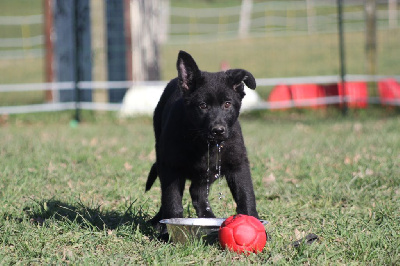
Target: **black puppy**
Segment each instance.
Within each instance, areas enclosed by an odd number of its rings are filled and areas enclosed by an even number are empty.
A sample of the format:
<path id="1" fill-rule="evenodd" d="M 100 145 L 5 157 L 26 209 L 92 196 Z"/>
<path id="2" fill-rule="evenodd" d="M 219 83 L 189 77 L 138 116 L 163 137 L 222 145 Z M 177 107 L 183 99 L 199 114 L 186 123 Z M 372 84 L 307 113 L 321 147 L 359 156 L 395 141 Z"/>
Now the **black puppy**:
<path id="1" fill-rule="evenodd" d="M 256 89 L 256 83 L 252 74 L 242 69 L 233 69 L 222 72 L 212 73 L 200 71 L 196 63 L 190 54 L 180 50 L 177 62 L 178 77 L 170 81 L 164 91 L 154 112 L 154 122 L 156 157 L 156 161 L 151 168 L 146 185 L 146 192 L 150 189 L 158 175 L 161 183 L 161 207 L 159 213 L 150 221 L 156 226 L 161 219 L 183 217 L 182 197 L 186 179 L 191 180 L 190 193 L 194 207 L 198 217 L 215 217 L 208 201 L 209 186 L 221 175 L 225 176 L 230 189 L 237 206 L 237 213 L 258 217 L 247 155 L 238 118 L 241 106 L 241 100 L 245 95 L 243 82 L 251 89 Z"/>

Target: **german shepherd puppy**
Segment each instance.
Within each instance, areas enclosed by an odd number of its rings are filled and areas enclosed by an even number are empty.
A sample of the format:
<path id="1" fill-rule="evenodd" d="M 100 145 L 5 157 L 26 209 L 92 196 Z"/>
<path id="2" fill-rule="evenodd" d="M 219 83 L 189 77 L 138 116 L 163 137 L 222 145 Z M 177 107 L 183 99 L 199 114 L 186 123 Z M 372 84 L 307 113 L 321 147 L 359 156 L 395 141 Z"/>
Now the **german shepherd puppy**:
<path id="1" fill-rule="evenodd" d="M 192 201 L 198 217 L 215 218 L 208 200 L 209 186 L 221 175 L 225 176 L 229 187 L 237 206 L 236 210 L 238 214 L 244 214 L 258 217 L 249 164 L 240 126 L 238 119 L 242 100 L 245 95 L 243 82 L 251 89 L 256 89 L 256 83 L 252 73 L 242 69 L 231 69 L 224 72 L 213 73 L 200 71 L 195 61 L 190 54 L 180 50 L 176 66 L 178 73 L 178 77 L 170 81 L 163 93 L 155 110 L 153 120 L 155 136 L 156 161 L 151 168 L 146 185 L 147 192 L 159 176 L 161 185 L 161 206 L 159 211 L 151 221 L 153 225 L 161 226 L 157 223 L 162 219 L 183 217 L 182 196 L 187 178 L 191 181 L 190 190 Z"/>

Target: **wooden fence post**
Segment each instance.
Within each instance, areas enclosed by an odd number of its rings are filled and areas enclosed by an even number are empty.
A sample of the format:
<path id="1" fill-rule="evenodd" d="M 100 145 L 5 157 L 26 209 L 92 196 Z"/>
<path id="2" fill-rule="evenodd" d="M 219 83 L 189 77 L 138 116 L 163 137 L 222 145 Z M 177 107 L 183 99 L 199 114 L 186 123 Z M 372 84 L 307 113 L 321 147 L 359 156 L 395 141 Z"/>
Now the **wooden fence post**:
<path id="1" fill-rule="evenodd" d="M 45 43 L 45 77 L 45 82 L 50 83 L 54 81 L 53 60 L 53 56 L 54 56 L 52 36 L 54 34 L 53 21 L 53 0 L 44 0 L 44 21 Z M 45 101 L 49 102 L 53 101 L 53 95 L 52 90 L 46 90 L 45 95 Z"/>

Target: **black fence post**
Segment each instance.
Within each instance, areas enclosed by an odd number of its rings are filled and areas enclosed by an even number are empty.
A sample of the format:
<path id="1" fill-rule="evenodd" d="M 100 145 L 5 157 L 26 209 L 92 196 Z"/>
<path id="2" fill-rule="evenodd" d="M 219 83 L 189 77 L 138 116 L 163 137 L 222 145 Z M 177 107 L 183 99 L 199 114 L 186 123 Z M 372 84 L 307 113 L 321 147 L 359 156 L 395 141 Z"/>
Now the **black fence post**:
<path id="1" fill-rule="evenodd" d="M 345 79 L 346 72 L 345 63 L 345 49 L 344 40 L 343 19 L 343 0 L 337 0 L 338 14 L 338 23 L 339 39 L 339 43 L 340 65 L 340 80 L 342 88 L 342 95 L 340 100 L 342 105 L 342 113 L 343 115 L 347 115 L 348 109 L 346 98 Z"/>
<path id="2" fill-rule="evenodd" d="M 124 26 L 124 0 L 104 0 L 106 7 L 107 29 L 107 65 L 108 81 L 126 81 L 126 46 Z M 121 103 L 128 88 L 118 88 L 116 89 L 109 90 L 109 103 Z"/>
<path id="3" fill-rule="evenodd" d="M 92 81 L 92 65 L 91 38 L 90 9 L 90 5 L 89 0 L 74 0 L 75 2 L 74 6 L 75 10 L 74 28 L 75 36 L 75 67 L 75 81 L 74 79 L 75 87 L 75 103 L 76 105 L 75 120 L 79 122 L 80 120 L 80 101 L 92 101 L 92 89 L 87 89 L 83 90 L 77 85 L 81 81 Z"/>
<path id="4" fill-rule="evenodd" d="M 78 6 L 78 0 L 74 0 L 74 8 L 73 31 L 75 36 L 75 40 L 74 61 L 74 79 L 75 101 L 75 121 L 79 122 L 81 121 L 80 114 L 80 103 L 81 99 L 80 92 L 80 88 L 78 87 L 78 83 L 81 79 L 81 76 L 79 72 L 79 63 L 78 65 L 79 58 L 79 54 L 78 50 L 80 44 L 78 34 L 78 21 L 79 17 Z"/>
<path id="5" fill-rule="evenodd" d="M 74 82 L 74 89 L 63 90 L 59 91 L 59 96 L 58 100 L 61 102 L 75 102 L 78 110 L 80 101 L 84 101 L 88 102 L 92 101 L 92 91 L 87 89 L 82 91 L 77 86 L 79 81 L 92 81 L 91 39 L 90 10 L 89 0 L 54 0 L 54 19 L 55 37 L 54 54 L 55 76 L 56 81 L 61 82 Z M 75 115 L 75 119 L 79 120 L 79 110 Z"/>

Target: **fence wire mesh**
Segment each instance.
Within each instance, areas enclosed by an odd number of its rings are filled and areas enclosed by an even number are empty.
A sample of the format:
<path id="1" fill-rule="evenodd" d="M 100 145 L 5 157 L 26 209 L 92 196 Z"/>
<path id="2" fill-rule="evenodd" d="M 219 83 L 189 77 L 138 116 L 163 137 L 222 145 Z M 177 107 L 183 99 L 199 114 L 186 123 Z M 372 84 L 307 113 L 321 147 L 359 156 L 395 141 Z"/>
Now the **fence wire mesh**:
<path id="1" fill-rule="evenodd" d="M 160 29 L 161 40 L 160 55 L 161 80 L 166 81 L 176 76 L 175 63 L 178 50 L 185 50 L 191 53 L 203 70 L 217 71 L 229 68 L 245 68 L 252 72 L 257 78 L 261 87 L 259 91 L 261 98 L 266 99 L 275 85 L 283 83 L 315 83 L 319 84 L 335 82 L 339 72 L 337 18 L 337 9 L 335 0 L 259 1 L 252 1 L 246 33 L 241 32 L 243 5 L 244 1 L 235 0 L 225 1 L 195 1 L 159 0 L 164 6 L 162 13 L 163 25 Z M 0 4 L 0 105 L 4 113 L 8 112 L 6 106 L 42 105 L 47 103 L 45 90 L 35 88 L 45 88 L 47 83 L 45 69 L 45 33 L 43 1 L 4 0 Z M 398 15 L 400 4 L 392 0 L 376 2 L 376 44 L 377 50 L 376 75 L 370 76 L 366 69 L 366 30 L 365 1 L 345 1 L 344 13 L 345 44 L 347 71 L 350 79 L 356 76 L 359 81 L 372 82 L 368 88 L 370 97 L 379 97 L 379 87 L 373 82 L 392 76 L 399 81 L 400 57 L 399 49 L 400 37 L 400 19 Z M 116 88 L 114 83 L 104 83 L 102 88 L 96 87 L 96 82 L 106 82 L 108 59 L 106 1 L 90 0 L 92 83 L 88 83 L 92 89 L 93 103 L 106 104 L 109 99 L 106 90 Z M 53 83 L 51 91 L 57 92 L 61 86 Z M 117 109 L 114 104 L 109 110 Z M 377 102 L 376 98 L 372 98 L 371 102 Z M 56 98 L 49 104 L 55 104 Z"/>

